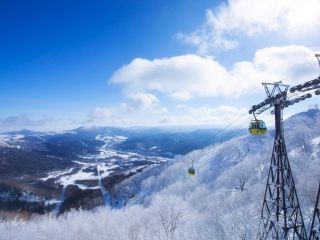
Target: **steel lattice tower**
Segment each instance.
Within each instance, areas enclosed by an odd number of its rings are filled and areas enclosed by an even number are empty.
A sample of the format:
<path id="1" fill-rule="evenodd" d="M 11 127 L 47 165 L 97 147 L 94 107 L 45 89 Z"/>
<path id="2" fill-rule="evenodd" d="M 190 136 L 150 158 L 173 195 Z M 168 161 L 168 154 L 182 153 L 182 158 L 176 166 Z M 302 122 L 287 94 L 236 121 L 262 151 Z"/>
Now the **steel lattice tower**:
<path id="1" fill-rule="evenodd" d="M 286 101 L 287 85 L 283 85 L 280 82 L 272 84 L 266 83 L 263 84 L 266 90 L 268 97 L 267 102 L 274 107 L 273 111 L 275 118 L 275 137 L 274 144 L 268 176 L 261 215 L 258 238 L 262 240 L 271 239 L 303 239 L 307 240 L 307 236 L 301 210 L 298 199 L 293 177 L 288 158 L 286 148 L 282 126 L 282 110 Z M 274 88 L 270 91 L 268 88 L 270 85 Z M 280 90 L 283 86 L 285 87 L 285 91 Z"/>
<path id="2" fill-rule="evenodd" d="M 307 236 L 299 203 L 291 170 L 288 158 L 282 130 L 281 108 L 279 104 L 275 104 L 276 133 L 271 161 L 263 204 L 260 226 L 261 228 L 260 239 L 307 239 Z"/>
<path id="3" fill-rule="evenodd" d="M 315 207 L 312 221 L 310 233 L 309 240 L 319 240 L 320 238 L 320 208 L 319 204 L 320 192 L 320 182 L 318 191 L 317 196 Z M 316 54 L 315 57 L 317 58 L 319 66 L 320 68 L 320 54 Z M 319 89 L 318 92 L 320 95 Z"/>
<path id="4" fill-rule="evenodd" d="M 319 187 L 318 191 L 317 196 L 314 213 L 313 216 L 311 227 L 309 240 L 319 240 L 320 238 L 320 208 L 319 204 L 320 192 L 320 184 L 319 182 Z"/>
<path id="5" fill-rule="evenodd" d="M 314 95 L 320 95 L 320 76 L 316 78 L 290 88 L 290 94 L 288 95 L 289 86 L 285 85 L 280 82 L 270 83 L 262 83 L 267 93 L 267 98 L 262 102 L 251 107 L 248 114 L 253 114 L 256 120 L 264 122 L 256 119 L 256 115 L 260 114 L 269 109 L 273 108 L 272 112 L 275 117 L 275 139 L 268 176 L 261 214 L 261 218 L 259 226 L 258 240 L 274 239 L 281 240 L 297 239 L 306 240 L 308 239 L 296 190 L 287 154 L 282 123 L 282 113 L 283 109 L 312 97 L 311 91 L 315 90 Z M 320 240 L 320 208 L 319 204 L 320 200 L 320 184 L 319 187 L 309 240 Z M 317 59 L 320 67 L 320 55 L 316 54 Z"/>

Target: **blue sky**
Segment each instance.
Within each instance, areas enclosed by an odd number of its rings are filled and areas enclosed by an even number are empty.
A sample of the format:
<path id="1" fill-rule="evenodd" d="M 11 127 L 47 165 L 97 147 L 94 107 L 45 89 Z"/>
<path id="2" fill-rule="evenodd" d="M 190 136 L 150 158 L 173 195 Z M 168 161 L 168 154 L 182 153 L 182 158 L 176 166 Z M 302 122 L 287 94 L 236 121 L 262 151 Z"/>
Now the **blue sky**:
<path id="1" fill-rule="evenodd" d="M 302 8 L 297 1 L 292 0 L 287 4 L 267 3 L 261 11 L 259 6 L 250 0 L 234 2 L 201 0 L 153 1 L 149 0 L 84 1 L 20 1 L 1 1 L 0 6 L 0 82 L 1 86 L 0 103 L 0 131 L 4 131 L 25 128 L 43 130 L 59 130 L 85 125 L 117 125 L 121 126 L 144 125 L 201 125 L 220 126 L 247 110 L 257 98 L 263 99 L 263 88 L 258 87 L 260 79 L 266 81 L 266 75 L 273 80 L 283 76 L 292 85 L 317 73 L 316 62 L 313 55 L 320 48 L 317 42 L 318 36 L 315 30 L 319 25 L 319 17 L 310 17 L 310 11 L 319 7 L 318 1 L 308 0 Z M 270 62 L 276 62 L 280 57 L 284 59 L 282 66 L 284 70 L 275 69 Z M 306 70 L 297 71 L 300 65 L 307 63 Z M 299 56 L 301 60 L 292 62 L 292 56 Z M 246 4 L 250 4 L 252 10 L 248 12 Z M 301 18 L 300 22 L 295 20 L 297 16 Z M 274 4 L 279 6 L 273 10 Z M 260 11 L 266 15 L 261 17 Z"/>

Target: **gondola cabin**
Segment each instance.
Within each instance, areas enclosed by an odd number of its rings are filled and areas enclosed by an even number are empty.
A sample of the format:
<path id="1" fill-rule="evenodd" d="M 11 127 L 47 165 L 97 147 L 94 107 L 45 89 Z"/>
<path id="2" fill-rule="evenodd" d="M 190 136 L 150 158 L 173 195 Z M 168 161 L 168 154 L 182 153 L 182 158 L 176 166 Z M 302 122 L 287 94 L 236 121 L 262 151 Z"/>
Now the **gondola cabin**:
<path id="1" fill-rule="evenodd" d="M 249 125 L 249 130 L 250 134 L 255 135 L 262 135 L 266 133 L 267 131 L 266 125 L 265 125 L 264 121 L 255 119 L 256 120 L 252 120 Z"/>
<path id="2" fill-rule="evenodd" d="M 188 170 L 188 175 L 193 176 L 195 175 L 195 169 L 192 167 L 191 166 Z"/>

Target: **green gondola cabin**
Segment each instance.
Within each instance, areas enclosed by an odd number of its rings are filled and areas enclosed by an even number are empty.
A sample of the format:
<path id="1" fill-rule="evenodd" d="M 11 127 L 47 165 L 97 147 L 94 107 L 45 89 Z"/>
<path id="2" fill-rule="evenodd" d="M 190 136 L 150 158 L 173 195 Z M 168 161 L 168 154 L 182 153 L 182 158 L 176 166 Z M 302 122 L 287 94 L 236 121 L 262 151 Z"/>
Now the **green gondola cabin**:
<path id="1" fill-rule="evenodd" d="M 188 170 L 188 175 L 193 176 L 195 175 L 195 169 L 192 167 L 191 166 Z"/>

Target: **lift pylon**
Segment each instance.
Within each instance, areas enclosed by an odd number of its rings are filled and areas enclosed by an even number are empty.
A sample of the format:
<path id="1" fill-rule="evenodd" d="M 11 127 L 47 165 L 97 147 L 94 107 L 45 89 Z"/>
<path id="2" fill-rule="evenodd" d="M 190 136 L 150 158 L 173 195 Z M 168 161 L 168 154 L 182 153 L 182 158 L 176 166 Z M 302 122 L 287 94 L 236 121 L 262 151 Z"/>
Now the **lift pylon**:
<path id="1" fill-rule="evenodd" d="M 313 216 L 312 221 L 310 233 L 309 240 L 319 240 L 320 238 L 320 208 L 319 204 L 320 192 L 320 182 L 319 184 L 319 188 L 318 190 L 316 202 Z"/>
<path id="2" fill-rule="evenodd" d="M 311 227 L 310 231 L 309 240 L 319 240 L 320 238 L 320 208 L 319 204 L 320 192 L 320 181 L 319 183 L 319 187 L 317 195 L 315 207 L 312 220 Z M 320 68 L 320 54 L 317 54 L 315 55 L 318 61 Z M 318 89 L 317 91 L 319 91 Z"/>
<path id="3" fill-rule="evenodd" d="M 283 109 L 312 97 L 311 91 L 315 90 L 314 95 L 320 95 L 320 75 L 319 77 L 293 87 L 288 90 L 289 86 L 285 85 L 280 82 L 270 83 L 262 83 L 267 93 L 267 98 L 262 102 L 251 107 L 248 114 L 260 114 L 269 109 L 274 108 L 271 112 L 275 117 L 275 137 L 274 144 L 263 203 L 259 227 L 258 240 L 275 239 L 298 239 L 306 240 L 307 236 L 300 206 L 287 154 L 282 123 L 282 115 Z M 320 216 L 319 210 L 320 184 L 317 198 L 316 205 L 312 223 L 311 233 L 309 239 L 315 240 L 320 240 L 319 235 L 320 234 L 313 230 L 319 228 Z M 320 67 L 320 55 L 316 54 L 317 59 Z"/>
<path id="4" fill-rule="evenodd" d="M 306 240 L 307 236 L 301 210 L 299 203 L 295 186 L 288 158 L 283 131 L 282 113 L 285 103 L 287 103 L 287 91 L 289 86 L 285 85 L 280 82 L 274 83 L 263 83 L 268 98 L 262 104 L 253 106 L 249 113 L 260 112 L 265 109 L 274 108 L 273 111 L 275 118 L 275 137 L 274 144 L 268 176 L 261 214 L 261 218 L 259 226 L 259 230 L 258 239 L 264 240 L 269 239 L 293 239 Z"/>

